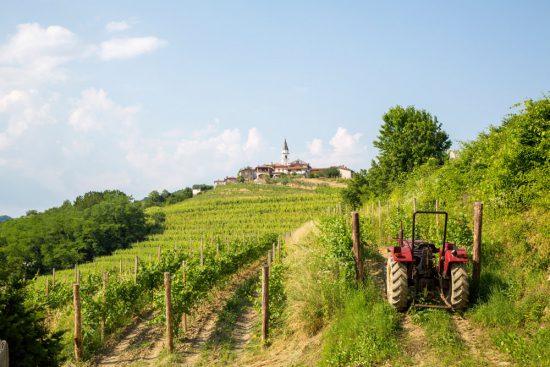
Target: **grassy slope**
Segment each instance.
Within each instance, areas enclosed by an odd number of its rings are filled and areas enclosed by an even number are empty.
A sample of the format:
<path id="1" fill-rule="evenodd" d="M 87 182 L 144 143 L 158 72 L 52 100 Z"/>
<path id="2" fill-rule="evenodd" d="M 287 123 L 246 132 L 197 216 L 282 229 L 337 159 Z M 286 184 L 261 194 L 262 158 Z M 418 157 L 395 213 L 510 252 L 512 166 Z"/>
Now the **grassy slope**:
<path id="1" fill-rule="evenodd" d="M 527 102 L 524 109 L 515 115 L 508 116 L 500 128 L 492 128 L 460 151 L 458 159 L 449 162 L 440 168 L 428 164 L 414 172 L 405 183 L 391 194 L 389 208 L 382 202 L 382 228 L 378 228 L 378 220 L 375 216 L 371 222 L 372 241 L 384 247 L 390 243 L 387 239 L 397 235 L 400 220 L 404 221 L 406 237 L 410 236 L 410 226 L 413 198 L 417 199 L 417 208 L 433 210 L 437 199 L 441 208 L 449 212 L 449 240 L 467 248 L 471 253 L 473 201 L 484 201 L 482 261 L 482 277 L 478 295 L 466 316 L 478 327 L 483 329 L 496 347 L 519 365 L 550 365 L 550 281 L 550 184 L 549 180 L 550 164 L 550 98 L 535 102 Z M 372 217 L 372 207 L 376 208 L 379 203 L 367 203 L 363 209 L 364 215 Z M 433 221 L 431 225 L 426 224 L 426 234 L 434 234 Z M 395 209 L 399 201 L 401 210 Z"/>

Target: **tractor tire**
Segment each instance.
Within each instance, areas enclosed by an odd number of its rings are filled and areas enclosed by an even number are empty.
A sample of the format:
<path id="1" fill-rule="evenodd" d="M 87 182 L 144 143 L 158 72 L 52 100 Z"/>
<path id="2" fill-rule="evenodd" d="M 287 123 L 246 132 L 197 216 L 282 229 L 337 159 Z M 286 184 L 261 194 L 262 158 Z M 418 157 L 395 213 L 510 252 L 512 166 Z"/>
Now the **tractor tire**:
<path id="1" fill-rule="evenodd" d="M 395 262 L 390 254 L 387 261 L 386 278 L 386 290 L 388 302 L 399 311 L 406 310 L 408 302 L 408 293 L 407 264 Z"/>
<path id="2" fill-rule="evenodd" d="M 469 299 L 469 287 L 468 276 L 467 272 L 466 265 L 462 263 L 452 263 L 450 267 L 451 277 L 451 283 L 450 302 L 453 308 L 457 310 L 461 310 L 467 307 Z"/>

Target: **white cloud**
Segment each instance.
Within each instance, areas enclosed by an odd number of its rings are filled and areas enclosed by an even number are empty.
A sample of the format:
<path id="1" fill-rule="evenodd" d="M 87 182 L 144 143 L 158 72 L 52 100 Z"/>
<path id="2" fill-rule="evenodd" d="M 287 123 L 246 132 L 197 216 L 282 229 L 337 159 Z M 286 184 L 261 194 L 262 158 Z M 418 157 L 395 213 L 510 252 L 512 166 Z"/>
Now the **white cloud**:
<path id="1" fill-rule="evenodd" d="M 76 130 L 85 132 L 95 130 L 103 130 L 106 125 L 117 126 L 121 126 L 129 127 L 134 122 L 135 114 L 139 111 L 139 107 L 132 106 L 124 107 L 116 104 L 111 100 L 103 89 L 99 89 L 90 88 L 82 92 L 80 98 L 76 101 L 74 109 L 70 113 L 68 123 Z"/>
<path id="2" fill-rule="evenodd" d="M 7 124 L 5 130 L 0 132 L 0 149 L 6 148 L 11 144 L 13 140 L 21 136 L 33 127 L 55 122 L 55 120 L 50 111 L 50 106 L 48 102 L 41 100 L 36 91 L 13 90 L 4 96 L 0 96 L 0 117 L 6 116 Z"/>
<path id="3" fill-rule="evenodd" d="M 130 29 L 130 24 L 126 21 L 112 21 L 108 23 L 107 23 L 105 27 L 105 29 L 109 32 L 118 32 Z"/>
<path id="4" fill-rule="evenodd" d="M 246 143 L 244 147 L 244 151 L 248 153 L 252 153 L 260 149 L 265 143 L 262 136 L 258 130 L 258 129 L 254 127 L 248 131 L 248 134 Z"/>
<path id="5" fill-rule="evenodd" d="M 66 74 L 60 67 L 75 59 L 86 55 L 90 49 L 82 45 L 76 34 L 61 26 L 55 26 L 43 27 L 36 23 L 25 23 L 17 26 L 17 32 L 8 38 L 7 42 L 0 47 L 0 81 L 3 87 L 7 86 L 12 88 L 31 85 L 35 86 L 45 81 L 56 81 L 66 79 Z"/>
<path id="6" fill-rule="evenodd" d="M 121 38 L 116 38 L 100 43 L 99 57 L 103 60 L 124 59 L 132 58 L 143 54 L 150 53 L 160 48 L 165 46 L 167 42 L 156 37 L 151 36 L 147 37 Z"/>
<path id="7" fill-rule="evenodd" d="M 139 136 L 127 140 L 124 146 L 126 153 L 125 158 L 128 164 L 136 170 L 136 177 L 140 177 L 140 186 L 145 189 L 160 188 L 176 189 L 185 184 L 208 182 L 212 179 L 226 175 L 234 175 L 240 167 L 251 161 L 258 164 L 262 160 L 266 144 L 261 134 L 257 128 L 253 127 L 244 135 L 238 128 L 230 128 L 222 130 L 216 129 L 207 133 L 203 130 L 197 134 L 193 131 L 187 133 L 190 138 L 182 138 L 178 135 L 169 137 L 162 133 L 159 138 Z"/>
<path id="8" fill-rule="evenodd" d="M 70 74 L 67 68 L 71 62 L 80 59 L 98 57 L 102 60 L 125 59 L 152 52 L 166 45 L 166 41 L 153 36 L 130 38 L 116 38 L 104 41 L 98 45 L 84 43 L 77 34 L 64 27 L 57 25 L 44 27 L 37 23 L 26 23 L 17 25 L 17 29 L 0 47 L 0 93 L 15 89 L 39 89 L 44 83 L 65 81 L 69 79 Z M 118 24 L 119 29 L 123 26 Z"/>
<path id="9" fill-rule="evenodd" d="M 340 127 L 338 127 L 336 134 L 332 138 L 329 143 L 333 148 L 335 154 L 340 156 L 344 156 L 350 154 L 354 154 L 358 148 L 360 138 L 362 134 L 358 133 L 351 135 L 353 134 L 348 133 L 347 129 Z"/>
<path id="10" fill-rule="evenodd" d="M 319 156 L 322 155 L 323 151 L 323 143 L 321 139 L 316 138 L 309 142 L 307 144 L 309 151 L 309 153 L 315 156 Z"/>
<path id="11" fill-rule="evenodd" d="M 316 138 L 307 144 L 312 164 L 317 167 L 322 167 L 334 165 L 351 165 L 365 162 L 366 146 L 360 143 L 362 134 L 358 133 L 352 134 L 346 129 L 342 127 L 338 127 L 336 133 L 329 141 L 330 149 L 324 150 L 322 139 Z"/>

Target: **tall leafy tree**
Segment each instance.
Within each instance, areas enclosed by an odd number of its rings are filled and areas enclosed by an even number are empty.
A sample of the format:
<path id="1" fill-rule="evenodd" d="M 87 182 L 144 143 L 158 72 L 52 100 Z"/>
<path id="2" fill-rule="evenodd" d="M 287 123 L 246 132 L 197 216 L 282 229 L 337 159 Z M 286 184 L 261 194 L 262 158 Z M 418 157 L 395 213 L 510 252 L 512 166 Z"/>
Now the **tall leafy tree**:
<path id="1" fill-rule="evenodd" d="M 429 158 L 434 158 L 438 163 L 442 164 L 451 145 L 448 135 L 443 129 L 437 118 L 425 110 L 418 110 L 412 106 L 404 108 L 398 105 L 389 109 L 382 117 L 383 121 L 378 137 L 374 142 L 374 146 L 379 149 L 378 166 L 382 174 L 388 181 L 395 181 L 404 173 L 411 172 L 414 168 L 427 162 Z"/>
<path id="2" fill-rule="evenodd" d="M 383 196 L 390 192 L 394 185 L 403 180 L 404 176 L 429 160 L 435 160 L 436 164 L 443 164 L 446 158 L 446 153 L 451 145 L 448 135 L 443 129 L 437 117 L 422 109 L 417 109 L 413 106 L 403 107 L 398 105 L 389 109 L 382 117 L 383 122 L 377 138 L 374 142 L 374 146 L 378 149 L 379 153 L 367 172 L 349 183 L 347 188 L 343 193 L 343 199 L 353 206 L 360 205 L 359 198 Z"/>

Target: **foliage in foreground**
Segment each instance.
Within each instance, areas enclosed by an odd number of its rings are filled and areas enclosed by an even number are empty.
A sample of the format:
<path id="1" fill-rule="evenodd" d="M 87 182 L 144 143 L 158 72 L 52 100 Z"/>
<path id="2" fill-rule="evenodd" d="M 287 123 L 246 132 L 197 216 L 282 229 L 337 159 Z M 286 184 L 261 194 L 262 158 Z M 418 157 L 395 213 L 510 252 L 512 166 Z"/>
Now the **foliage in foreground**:
<path id="1" fill-rule="evenodd" d="M 27 292 L 23 282 L 5 283 L 0 284 L 0 340 L 7 340 L 9 349 L 10 366 L 58 366 L 61 347 L 60 338 L 63 332 L 50 333 L 44 324 L 44 309 L 26 302 Z"/>

